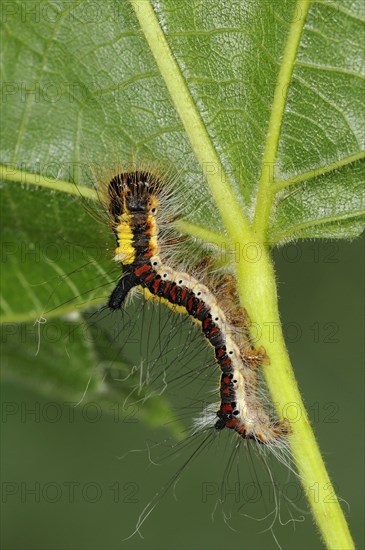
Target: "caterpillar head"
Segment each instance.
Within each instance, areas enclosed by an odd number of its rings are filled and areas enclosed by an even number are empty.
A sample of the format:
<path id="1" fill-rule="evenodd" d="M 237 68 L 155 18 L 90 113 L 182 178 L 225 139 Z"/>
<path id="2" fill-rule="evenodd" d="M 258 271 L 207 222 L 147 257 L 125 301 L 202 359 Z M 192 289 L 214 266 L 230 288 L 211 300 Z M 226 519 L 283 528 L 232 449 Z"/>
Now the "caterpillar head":
<path id="1" fill-rule="evenodd" d="M 124 172 L 113 177 L 109 184 L 108 191 L 110 199 L 109 210 L 114 218 L 123 214 L 128 214 L 132 215 L 140 213 L 145 214 L 151 213 L 154 214 L 157 212 L 158 204 L 158 200 L 155 194 L 158 190 L 159 186 L 159 182 L 155 175 L 149 172 L 143 171 L 131 171 L 129 172 Z"/>

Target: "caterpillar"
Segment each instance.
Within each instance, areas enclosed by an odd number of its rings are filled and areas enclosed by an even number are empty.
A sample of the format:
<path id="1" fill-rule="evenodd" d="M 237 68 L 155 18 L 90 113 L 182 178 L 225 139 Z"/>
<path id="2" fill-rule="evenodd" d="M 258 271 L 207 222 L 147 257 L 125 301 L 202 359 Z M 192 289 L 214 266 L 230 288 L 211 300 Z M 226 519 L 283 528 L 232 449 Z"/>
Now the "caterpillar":
<path id="1" fill-rule="evenodd" d="M 159 174 L 148 170 L 134 169 L 114 175 L 108 184 L 106 202 L 117 244 L 114 259 L 122 265 L 123 269 L 122 275 L 108 300 L 108 307 L 112 310 L 119 310 L 132 289 L 140 289 L 147 299 L 159 300 L 175 310 L 189 315 L 200 327 L 206 339 L 214 349 L 216 361 L 221 371 L 220 384 L 220 402 L 215 414 L 208 414 L 206 418 L 198 420 L 198 424 L 213 424 L 216 430 L 227 428 L 235 431 L 244 439 L 253 439 L 262 444 L 273 445 L 285 439 L 290 429 L 287 421 L 272 420 L 258 398 L 256 375 L 256 367 L 263 359 L 262 351 L 251 349 L 248 354 L 245 347 L 234 339 L 235 332 L 233 319 L 237 321 L 237 309 L 235 315 L 228 315 L 219 304 L 213 292 L 204 284 L 188 273 L 176 270 L 164 262 L 160 250 L 160 235 L 158 221 L 161 195 L 164 191 L 164 184 Z"/>
<path id="2" fill-rule="evenodd" d="M 267 402 L 258 380 L 261 365 L 265 360 L 265 351 L 254 349 L 248 335 L 248 320 L 243 308 L 239 307 L 234 278 L 224 270 L 216 269 L 210 253 L 199 264 L 194 263 L 192 249 L 194 242 L 178 235 L 172 224 L 181 210 L 188 218 L 192 208 L 199 209 L 197 197 L 186 197 L 187 187 L 181 188 L 171 174 L 150 165 L 136 167 L 133 162 L 127 170 L 117 165 L 110 173 L 93 168 L 99 200 L 97 207 L 83 202 L 84 209 L 102 225 L 103 245 L 101 253 L 107 267 L 99 272 L 94 262 L 81 265 L 76 272 L 89 269 L 85 291 L 78 298 L 100 290 L 97 301 L 103 303 L 85 317 L 89 326 L 103 341 L 103 362 L 94 370 L 118 398 L 117 417 L 131 414 L 133 419 L 149 413 L 148 400 L 168 390 L 169 401 L 174 405 L 152 421 L 154 427 L 165 425 L 169 434 L 166 438 L 126 452 L 124 447 L 120 459 L 136 451 L 145 453 L 151 466 L 163 464 L 165 474 L 171 460 L 180 460 L 180 465 L 167 483 L 163 482 L 140 514 L 134 533 L 140 534 L 141 526 L 170 489 L 175 491 L 186 470 L 200 465 L 205 455 L 219 459 L 208 463 L 216 468 L 208 479 L 217 480 L 215 494 L 209 495 L 209 503 L 213 500 L 213 512 L 221 510 L 225 523 L 237 512 L 242 523 L 241 511 L 246 504 L 245 496 L 232 496 L 231 487 L 244 491 L 246 487 L 256 482 L 256 468 L 261 467 L 265 476 L 264 486 L 272 484 L 272 494 L 276 495 L 277 489 L 265 457 L 268 449 L 291 471 L 286 434 L 290 431 L 285 422 L 277 423 L 264 407 Z M 197 313 L 199 303 L 194 300 L 203 300 L 206 314 L 218 328 L 227 352 L 233 347 L 234 355 L 227 353 L 233 369 L 223 371 L 217 357 L 218 345 L 203 327 Z M 223 409 L 223 405 L 233 405 L 237 386 L 247 393 L 234 410 L 246 405 L 250 418 L 244 418 L 245 411 L 237 415 Z M 165 283 L 170 282 L 171 291 L 159 284 L 156 293 L 150 291 L 146 279 L 153 272 Z M 223 381 L 223 375 L 234 375 L 234 367 L 239 374 L 238 383 Z M 138 277 L 134 270 L 147 263 L 153 268 Z M 237 419 L 246 431 L 241 433 L 227 422 Z M 143 298 L 127 305 L 135 291 Z M 136 362 L 135 343 L 140 346 L 139 355 L 144 359 Z M 193 426 L 187 427 L 185 419 L 194 417 Z M 258 454 L 259 461 L 252 461 L 251 449 Z M 280 513 L 275 496 L 275 516 Z M 219 388 L 217 384 L 217 365 L 220 370 Z M 222 394 L 227 385 L 231 395 Z M 189 298 L 193 298 L 192 307 L 187 307 Z M 116 262 L 109 262 L 113 251 Z M 241 475 L 249 480 L 242 484 Z M 154 327 L 159 335 L 155 340 Z M 113 231 L 105 232 L 105 225 Z M 161 302 L 169 307 L 159 307 Z M 258 491 L 264 492 L 259 483 Z"/>

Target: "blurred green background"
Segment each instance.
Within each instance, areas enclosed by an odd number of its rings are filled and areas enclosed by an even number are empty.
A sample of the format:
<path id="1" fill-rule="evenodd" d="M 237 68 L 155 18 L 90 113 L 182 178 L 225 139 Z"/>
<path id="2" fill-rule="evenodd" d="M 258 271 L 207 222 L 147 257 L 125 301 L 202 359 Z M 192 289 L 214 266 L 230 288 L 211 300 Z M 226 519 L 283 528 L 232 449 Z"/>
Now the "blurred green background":
<path id="1" fill-rule="evenodd" d="M 276 548 L 275 536 L 281 547 L 295 549 L 322 548 L 302 495 L 299 481 L 273 458 L 268 460 L 272 477 L 278 485 L 276 493 L 280 507 L 280 518 L 274 516 L 275 506 L 270 476 L 252 447 L 240 446 L 229 475 L 226 470 L 237 439 L 229 433 L 212 441 L 182 474 L 174 492 L 168 491 L 141 529 L 144 539 L 137 536 L 123 541 L 134 529 L 139 515 L 154 495 L 195 451 L 201 439 L 197 439 L 173 452 L 168 452 L 169 425 L 152 429 L 136 419 L 133 411 L 118 415 L 108 407 L 100 413 L 82 401 L 75 409 L 65 405 L 56 408 L 55 401 L 14 383 L 5 383 L 2 387 L 2 549 L 108 549 L 257 548 Z M 297 378 L 332 479 L 341 498 L 357 547 L 363 547 L 363 447 L 364 440 L 363 387 L 363 280 L 364 240 L 360 238 L 352 242 L 298 242 L 274 251 L 282 319 L 290 353 Z M 192 380 L 184 374 L 179 382 L 165 391 L 184 423 L 189 427 L 195 408 L 188 406 L 196 388 Z M 239 483 L 239 502 L 235 504 L 234 495 L 228 495 L 223 514 L 218 504 L 214 513 L 219 485 L 227 478 L 233 483 Z M 190 322 L 185 319 L 181 325 L 189 334 Z M 203 342 L 203 356 L 209 357 L 210 351 Z M 195 369 L 201 358 L 195 357 L 190 366 Z M 168 459 L 156 465 L 167 449 Z M 151 332 L 149 346 L 156 336 Z M 122 455 L 133 449 L 142 451 Z M 272 522 L 274 534 L 267 529 Z M 217 373 L 212 369 L 213 383 Z M 150 461 L 146 448 L 151 448 Z"/>

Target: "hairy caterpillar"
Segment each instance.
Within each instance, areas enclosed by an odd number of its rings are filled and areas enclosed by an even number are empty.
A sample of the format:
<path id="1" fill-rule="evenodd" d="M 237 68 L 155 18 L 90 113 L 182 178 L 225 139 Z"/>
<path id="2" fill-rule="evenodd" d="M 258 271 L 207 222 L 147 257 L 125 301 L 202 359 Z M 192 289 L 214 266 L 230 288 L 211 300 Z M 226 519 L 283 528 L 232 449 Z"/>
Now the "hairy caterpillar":
<path id="1" fill-rule="evenodd" d="M 112 178 L 108 186 L 107 204 L 117 242 L 115 253 L 115 260 L 123 265 L 123 274 L 108 301 L 109 308 L 113 310 L 120 309 L 129 292 L 136 287 L 141 289 L 147 299 L 157 299 L 178 311 L 187 313 L 193 320 L 199 324 L 205 337 L 214 348 L 216 360 L 221 370 L 220 391 L 220 403 L 218 411 L 202 422 L 214 423 L 214 427 L 218 430 L 225 428 L 232 429 L 245 439 L 254 439 L 260 443 L 274 445 L 288 434 L 289 428 L 287 421 L 273 421 L 263 407 L 256 392 L 256 378 L 255 369 L 260 353 L 254 350 L 249 354 L 245 354 L 244 349 L 234 340 L 234 331 L 229 319 L 208 287 L 187 273 L 178 271 L 165 264 L 160 254 L 159 241 L 159 228 L 157 220 L 159 205 L 159 197 L 163 192 L 163 183 L 157 174 L 144 170 L 133 170 L 118 174 Z"/>
<path id="2" fill-rule="evenodd" d="M 197 200 L 181 201 L 181 193 L 169 175 L 152 168 L 136 170 L 134 166 L 127 171 L 119 170 L 99 184 L 99 197 L 103 203 L 103 210 L 91 211 L 93 217 L 105 222 L 112 228 L 117 239 L 116 263 L 110 262 L 114 242 L 104 245 L 101 252 L 105 258 L 107 281 L 104 271 L 98 272 L 93 262 L 80 268 L 89 270 L 87 281 L 77 299 L 87 295 L 95 289 L 101 289 L 99 301 L 104 303 L 107 295 L 103 293 L 106 283 L 115 285 L 113 293 L 108 292 L 112 313 L 103 306 L 91 312 L 88 323 L 96 328 L 98 338 L 102 335 L 109 343 L 111 354 L 104 349 L 101 361 L 95 370 L 95 375 L 101 372 L 106 388 L 111 387 L 122 406 L 119 410 L 135 411 L 147 409 L 146 399 L 166 392 L 178 416 L 166 416 L 158 425 L 168 429 L 172 424 L 176 425 L 170 433 L 172 444 L 168 445 L 168 438 L 146 443 L 147 455 L 151 466 L 163 463 L 165 468 L 169 461 L 186 458 L 167 484 L 160 483 L 160 489 L 143 510 L 136 526 L 138 534 L 141 526 L 169 489 L 175 494 L 176 486 L 185 471 L 193 465 L 202 473 L 207 471 L 207 462 L 214 464 L 217 459 L 217 470 L 210 479 L 217 480 L 215 494 L 210 496 L 222 511 L 224 520 L 245 505 L 245 499 L 232 499 L 230 486 L 246 488 L 240 477 L 249 476 L 248 486 L 255 477 L 256 461 L 252 462 L 250 449 L 256 449 L 261 467 L 268 447 L 281 460 L 286 452 L 286 433 L 275 434 L 276 423 L 263 407 L 267 402 L 257 381 L 259 373 L 258 366 L 265 359 L 262 350 L 252 349 L 247 334 L 247 321 L 243 310 L 239 307 L 232 277 L 219 269 L 213 270 L 206 259 L 196 265 L 191 250 L 193 242 L 184 242 L 179 247 L 176 230 L 171 230 L 176 213 L 200 206 Z M 228 379 L 217 386 L 217 365 L 221 370 L 221 380 L 225 374 L 216 355 L 220 336 L 233 348 L 236 363 L 244 362 L 239 371 L 252 398 L 251 417 L 257 429 L 236 437 L 234 427 L 216 425 L 221 419 L 217 414 L 224 403 L 218 394 L 227 387 Z M 119 185 L 122 174 L 130 175 L 133 191 L 139 189 L 135 185 L 137 176 L 144 174 L 149 185 L 151 203 L 152 225 L 148 232 L 141 231 L 138 238 L 134 240 L 131 218 L 123 217 L 123 231 L 118 231 L 125 190 Z M 128 289 L 126 275 L 138 258 L 142 259 L 141 251 L 151 245 L 153 254 L 149 260 L 157 258 L 158 265 L 153 267 L 163 281 L 170 282 L 166 296 L 151 292 L 146 283 L 154 284 L 153 278 L 144 283 L 143 279 L 153 272 L 145 273 Z M 211 330 L 204 332 L 201 320 L 197 318 L 200 301 L 205 302 L 199 311 L 211 316 L 221 334 L 210 335 Z M 270 468 L 264 463 L 264 475 L 270 474 L 262 491 L 259 485 L 257 491 L 264 494 L 266 483 L 272 483 Z M 131 451 L 124 452 L 131 439 L 125 436 L 121 456 L 138 450 L 139 444 Z M 127 304 L 135 289 L 142 299 Z M 190 420 L 195 417 L 192 429 L 183 424 L 184 416 Z M 239 415 L 227 414 L 223 419 L 226 423 Z M 139 351 L 132 348 L 127 342 L 138 341 Z M 258 429 L 267 436 L 265 441 L 256 436 Z M 104 244 L 112 232 L 105 232 L 103 226 Z M 232 407 L 233 396 L 223 396 Z M 120 278 L 120 264 L 123 264 L 123 274 Z M 200 496 L 195 494 L 190 497 L 197 501 Z M 206 453 L 205 467 L 200 467 Z M 162 284 L 156 285 L 158 291 L 162 291 Z M 203 273 L 209 269 L 209 279 Z M 161 301 L 169 307 L 159 307 Z M 176 316 L 175 311 L 186 314 Z M 191 306 L 187 302 L 192 297 Z M 120 364 L 125 361 L 125 368 Z"/>

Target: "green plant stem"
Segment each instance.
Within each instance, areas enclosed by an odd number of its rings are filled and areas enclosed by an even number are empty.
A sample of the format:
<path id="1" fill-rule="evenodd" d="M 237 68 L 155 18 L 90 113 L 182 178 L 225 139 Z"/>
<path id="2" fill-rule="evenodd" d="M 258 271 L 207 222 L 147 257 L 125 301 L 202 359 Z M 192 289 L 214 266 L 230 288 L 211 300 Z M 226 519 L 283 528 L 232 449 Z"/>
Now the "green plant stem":
<path id="1" fill-rule="evenodd" d="M 238 265 L 237 273 L 240 298 L 257 330 L 259 337 L 257 343 L 264 347 L 270 359 L 270 365 L 263 367 L 265 378 L 274 403 L 280 418 L 287 417 L 291 422 L 292 434 L 289 438 L 292 455 L 314 517 L 327 548 L 332 549 L 353 549 L 354 545 L 343 512 L 335 494 L 312 429 L 297 384 L 285 344 L 281 326 L 278 308 L 275 275 L 270 257 L 263 245 L 257 242 L 257 262 L 248 262 L 243 259 Z"/>

